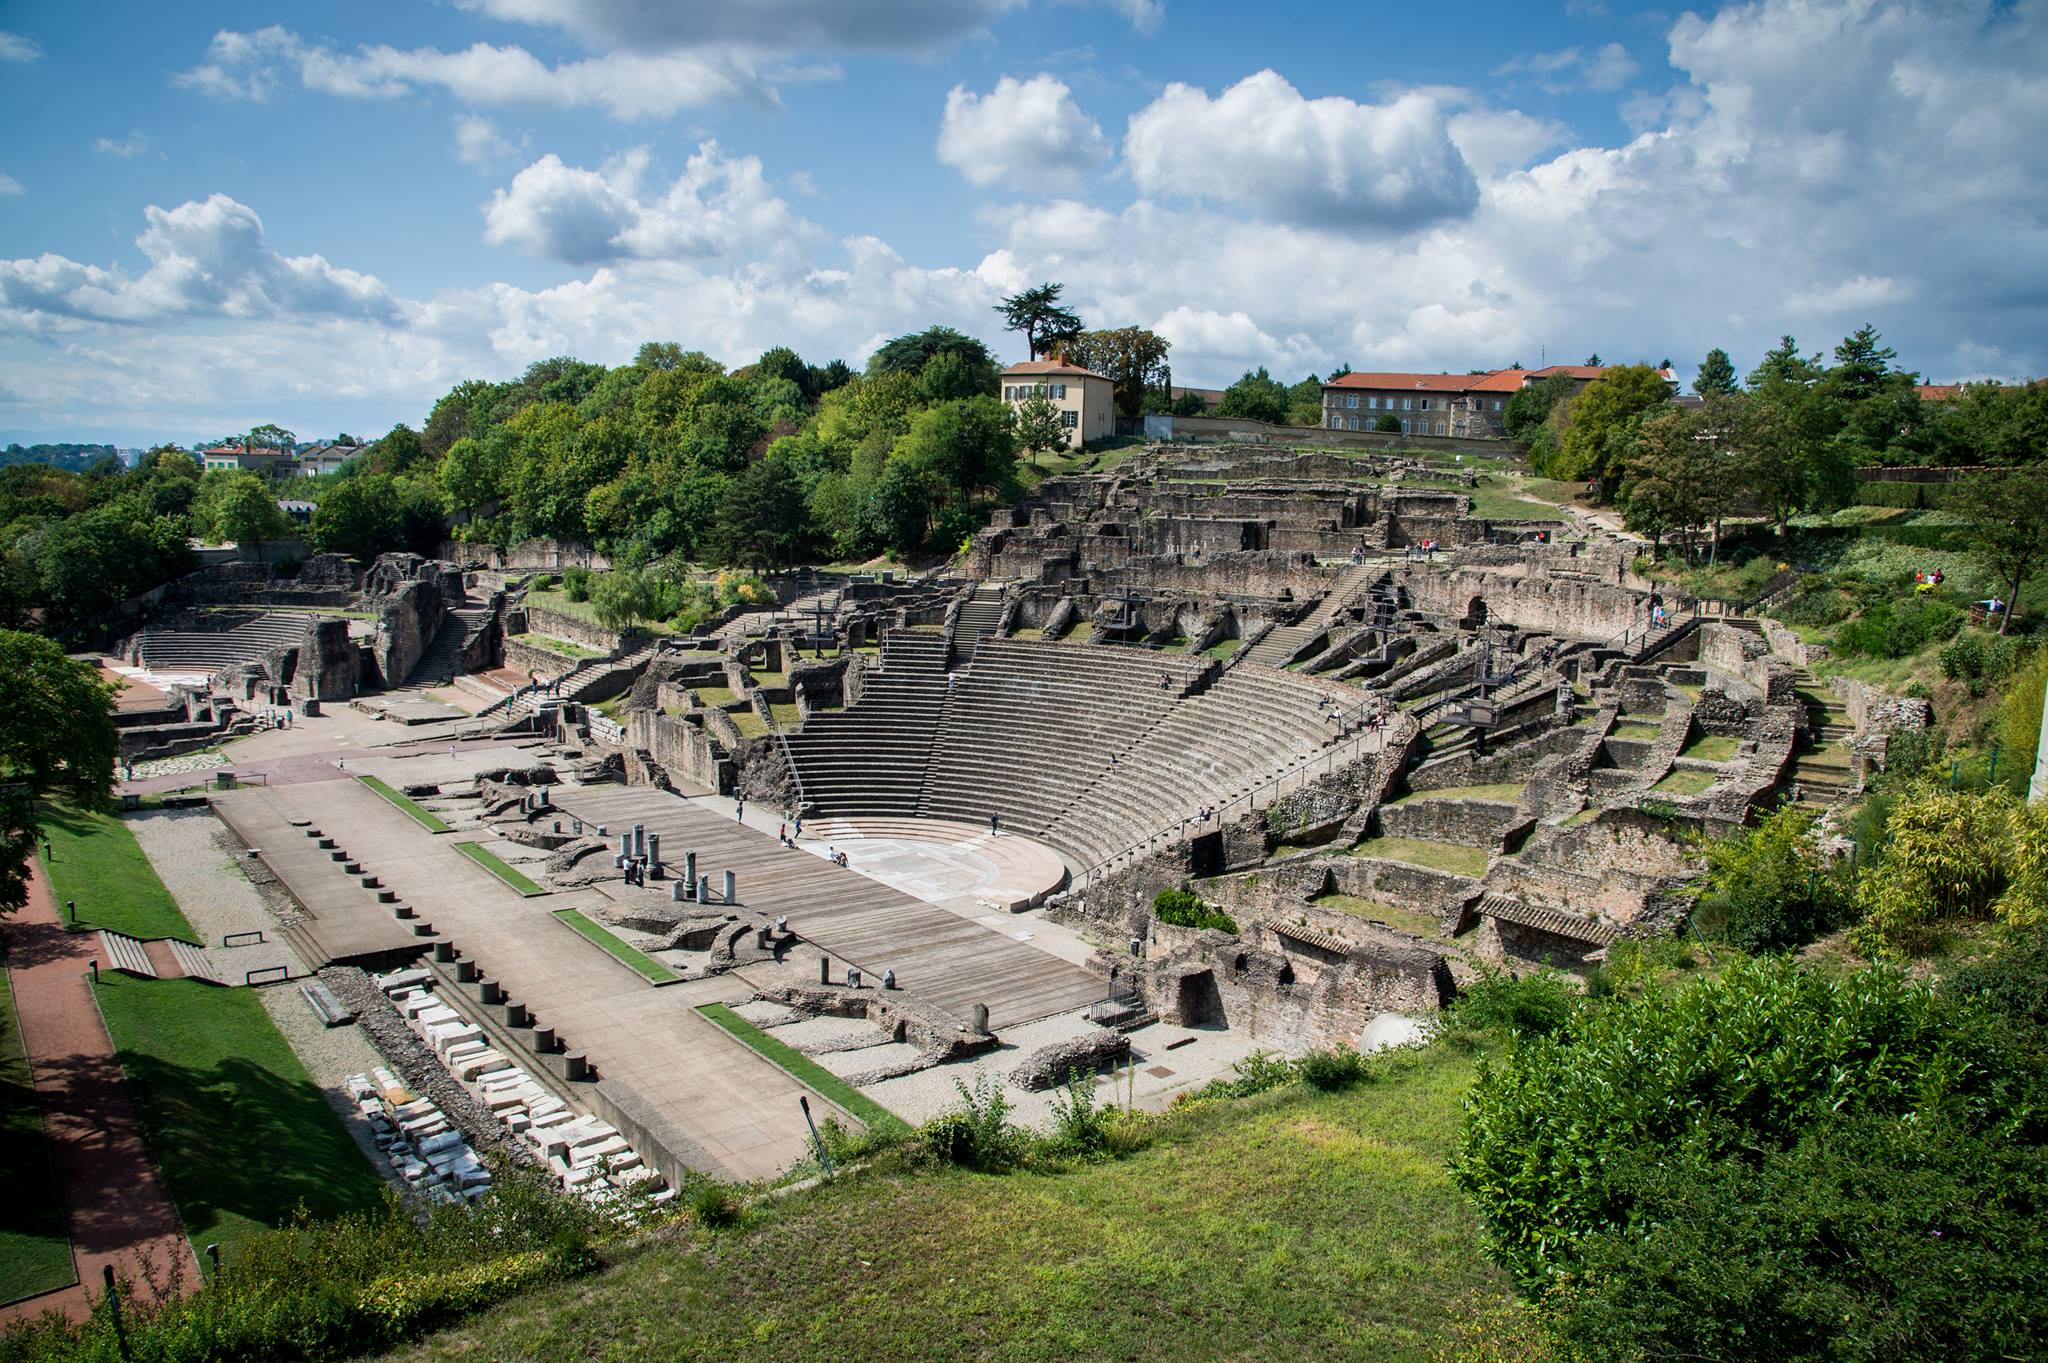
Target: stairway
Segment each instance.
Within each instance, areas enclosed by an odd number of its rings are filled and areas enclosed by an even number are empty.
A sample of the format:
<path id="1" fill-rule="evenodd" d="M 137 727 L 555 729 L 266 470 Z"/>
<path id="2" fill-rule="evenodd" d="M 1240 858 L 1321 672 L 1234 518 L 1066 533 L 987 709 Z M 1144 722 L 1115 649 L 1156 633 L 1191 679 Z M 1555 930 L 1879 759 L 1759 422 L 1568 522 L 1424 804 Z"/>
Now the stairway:
<path id="1" fill-rule="evenodd" d="M 139 639 L 138 656 L 143 668 L 156 673 L 214 673 L 241 663 L 260 660 L 274 649 L 302 646 L 316 615 L 290 612 L 272 612 L 228 629 L 183 631 L 147 629 Z"/>
<path id="2" fill-rule="evenodd" d="M 493 613 L 489 607 L 458 607 L 446 613 L 434 637 L 406 679 L 406 685 L 444 684 L 468 670 L 463 661 L 469 642 L 487 625 Z"/>
<path id="3" fill-rule="evenodd" d="M 984 583 L 976 585 L 969 599 L 963 603 L 957 614 L 951 644 L 951 659 L 964 662 L 971 659 L 980 641 L 995 629 L 1000 620 L 1004 604 L 1004 589 L 1001 584 Z"/>
<path id="4" fill-rule="evenodd" d="M 159 977 L 159 972 L 150 958 L 144 940 L 110 930 L 102 930 L 99 935 L 102 948 L 109 966 L 114 970 L 144 978 L 154 979 Z"/>
<path id="5" fill-rule="evenodd" d="M 1298 624 L 1273 628 L 1248 650 L 1240 651 L 1235 663 L 1250 663 L 1277 668 L 1284 667 L 1298 651 L 1323 632 L 1340 611 L 1348 607 L 1360 591 L 1386 573 L 1380 564 L 1350 565 L 1341 572 L 1320 604 Z"/>
<path id="6" fill-rule="evenodd" d="M 1796 690 L 1808 715 L 1808 735 L 1795 753 L 1786 777 L 1797 805 L 1818 812 L 1837 802 L 1856 785 L 1850 746 L 1855 733 L 1846 711 L 1831 699 L 1811 689 L 1811 676 L 1802 668 L 1797 670 Z"/>

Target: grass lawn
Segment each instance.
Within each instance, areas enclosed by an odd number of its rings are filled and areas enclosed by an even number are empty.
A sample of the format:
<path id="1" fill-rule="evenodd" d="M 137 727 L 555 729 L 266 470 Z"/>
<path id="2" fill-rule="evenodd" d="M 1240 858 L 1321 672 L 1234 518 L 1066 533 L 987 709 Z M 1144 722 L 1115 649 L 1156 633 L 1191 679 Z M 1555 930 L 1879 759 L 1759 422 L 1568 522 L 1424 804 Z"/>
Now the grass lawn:
<path id="1" fill-rule="evenodd" d="M 1622 740 L 1652 742 L 1658 737 L 1660 730 L 1654 726 L 1639 724 L 1617 724 L 1610 730 L 1608 737 Z"/>
<path id="2" fill-rule="evenodd" d="M 603 926 L 574 908 L 554 911 L 552 916 L 652 983 L 658 985 L 680 982 L 684 977 L 657 960 L 627 943 Z"/>
<path id="3" fill-rule="evenodd" d="M 1509 1286 L 1482 1254 L 1476 1223 L 1445 1169 L 1474 1061 L 1442 1045 L 1396 1065 L 1388 1079 L 1331 1095 L 1296 1084 L 1253 1099 L 1196 1104 L 1167 1119 L 1155 1144 L 1127 1158 L 1056 1171 L 986 1175 L 951 1169 L 908 1175 L 876 1170 L 774 1200 L 732 1231 L 667 1238 L 605 1273 L 526 1294 L 397 1355 L 408 1360 L 727 1360 L 737 1363 L 789 1360 L 1062 1363 L 1071 1359 L 1367 1360 L 1394 1363 L 1467 1357 L 1465 1321 L 1506 1301 Z"/>
<path id="4" fill-rule="evenodd" d="M 574 618 L 601 629 L 605 627 L 599 622 L 593 603 L 571 601 L 564 590 L 558 586 L 547 590 L 529 590 L 525 599 L 528 605 Z M 636 630 L 648 634 L 666 635 L 677 632 L 665 621 L 643 621 L 635 626 Z"/>
<path id="5" fill-rule="evenodd" d="M 511 636 L 513 640 L 566 660 L 580 661 L 604 656 L 603 651 L 594 649 L 549 635 L 536 633 L 527 633 Z"/>
<path id="6" fill-rule="evenodd" d="M 904 1130 L 907 1126 L 901 1119 L 792 1047 L 776 1039 L 721 1004 L 699 1005 L 699 1012 L 740 1041 L 846 1111 L 868 1128 L 875 1131 Z"/>
<path id="7" fill-rule="evenodd" d="M 1484 486 L 1468 491 L 1473 503 L 1472 514 L 1476 517 L 1493 520 L 1530 520 L 1547 521 L 1559 519 L 1562 513 L 1556 505 L 1526 499 Z"/>
<path id="8" fill-rule="evenodd" d="M 1489 865 L 1489 854 L 1483 849 L 1454 844 L 1391 836 L 1381 836 L 1365 840 L 1351 850 L 1351 855 L 1383 858 L 1473 878 L 1483 877 Z"/>
<path id="9" fill-rule="evenodd" d="M 1707 761 L 1724 762 L 1734 759 L 1742 741 L 1732 736 L 1720 735 L 1703 735 L 1696 738 L 1681 750 L 1680 756 Z"/>
<path id="10" fill-rule="evenodd" d="M 433 834 L 449 832 L 451 827 L 438 817 L 375 776 L 364 775 L 355 778 L 362 784 L 399 809 Z"/>
<path id="11" fill-rule="evenodd" d="M 1515 803 L 1520 799 L 1525 783 L 1515 782 L 1442 788 L 1413 792 L 1403 796 L 1393 803 L 1417 803 L 1434 800 L 1465 799 Z"/>
<path id="12" fill-rule="evenodd" d="M 757 738 L 766 736 L 770 731 L 768 724 L 750 708 L 727 712 L 742 738 Z"/>
<path id="13" fill-rule="evenodd" d="M 41 1109 L 33 1088 L 33 1077 L 22 1046 L 20 1030 L 6 973 L 0 970 L 0 1185 L 8 1189 L 4 1212 L 0 1212 L 0 1304 L 69 1285 L 76 1279 L 62 1202 L 44 1132 Z"/>
<path id="14" fill-rule="evenodd" d="M 1673 770 L 1651 787 L 1653 792 L 1688 796 L 1700 794 L 1713 785 L 1718 778 L 1714 774 L 1689 770 Z"/>
<path id="15" fill-rule="evenodd" d="M 801 709 L 793 701 L 771 703 L 769 707 L 777 726 L 786 731 L 793 732 L 801 728 L 803 720 Z"/>
<path id="16" fill-rule="evenodd" d="M 466 856 L 492 873 L 509 886 L 525 896 L 529 897 L 550 893 L 546 889 L 527 877 L 477 842 L 458 842 L 453 845 Z"/>
<path id="17" fill-rule="evenodd" d="M 1064 635 L 1060 636 L 1060 641 L 1076 643 L 1084 642 L 1091 638 L 1093 633 L 1092 621 L 1084 619 L 1073 623 Z"/>
<path id="18" fill-rule="evenodd" d="M 1434 937 L 1441 935 L 1441 922 L 1432 915 L 1397 907 L 1357 896 L 1334 892 L 1318 896 L 1310 901 L 1318 907 L 1378 921 L 1419 936 Z"/>
<path id="19" fill-rule="evenodd" d="M 200 940 L 158 878 L 128 827 L 114 816 L 84 813 L 65 806 L 45 806 L 44 834 L 52 849 L 44 864 L 61 914 L 66 900 L 76 900 L 79 927 L 104 928 L 142 938 L 174 936 L 196 943 Z"/>
<path id="20" fill-rule="evenodd" d="M 730 687 L 714 685 L 701 685 L 690 688 L 702 704 L 708 707 L 721 707 L 735 702 L 739 697 Z"/>
<path id="21" fill-rule="evenodd" d="M 271 1021 L 254 990 L 221 988 L 189 980 L 135 980 L 106 971 L 97 989 L 99 1005 L 128 1075 L 148 1138 L 196 1250 L 217 1241 L 229 1265 L 246 1237 L 287 1219 L 301 1203 L 317 1218 L 377 1207 L 383 1185 Z"/>
<path id="22" fill-rule="evenodd" d="M 1243 638 L 1228 638 L 1218 642 L 1201 651 L 1201 656 L 1219 660 L 1231 658 L 1243 645 Z"/>

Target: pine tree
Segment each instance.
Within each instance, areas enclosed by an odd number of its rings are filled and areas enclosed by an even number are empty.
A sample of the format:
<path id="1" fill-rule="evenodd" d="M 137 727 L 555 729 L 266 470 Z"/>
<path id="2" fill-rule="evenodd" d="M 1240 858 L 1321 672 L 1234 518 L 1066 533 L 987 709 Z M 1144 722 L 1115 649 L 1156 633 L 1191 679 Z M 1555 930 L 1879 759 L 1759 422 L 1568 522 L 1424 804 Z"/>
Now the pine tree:
<path id="1" fill-rule="evenodd" d="M 1695 393 L 1703 398 L 1716 395 L 1725 396 L 1733 395 L 1738 389 L 1731 358 L 1724 349 L 1716 347 L 1710 350 L 1700 365 L 1692 386 Z"/>

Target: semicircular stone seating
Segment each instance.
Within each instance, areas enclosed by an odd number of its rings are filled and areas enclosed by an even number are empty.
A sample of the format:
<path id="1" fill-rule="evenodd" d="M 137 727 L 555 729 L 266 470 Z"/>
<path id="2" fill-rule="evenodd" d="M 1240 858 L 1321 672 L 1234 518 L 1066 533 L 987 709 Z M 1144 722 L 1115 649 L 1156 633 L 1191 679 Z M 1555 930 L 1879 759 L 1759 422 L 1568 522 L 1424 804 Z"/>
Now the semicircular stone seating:
<path id="1" fill-rule="evenodd" d="M 1083 868 L 1283 774 L 1336 741 L 1336 728 L 1321 707 L 1330 696 L 1354 711 L 1363 697 L 1354 689 L 1246 663 L 1221 672 L 1211 660 L 1114 647 L 986 637 L 949 685 L 943 636 L 899 631 L 885 639 L 882 670 L 870 674 L 861 700 L 844 711 L 816 713 L 788 740 L 807 800 L 816 816 L 889 815 L 985 824 L 994 814 L 1007 830 L 1043 839 Z"/>

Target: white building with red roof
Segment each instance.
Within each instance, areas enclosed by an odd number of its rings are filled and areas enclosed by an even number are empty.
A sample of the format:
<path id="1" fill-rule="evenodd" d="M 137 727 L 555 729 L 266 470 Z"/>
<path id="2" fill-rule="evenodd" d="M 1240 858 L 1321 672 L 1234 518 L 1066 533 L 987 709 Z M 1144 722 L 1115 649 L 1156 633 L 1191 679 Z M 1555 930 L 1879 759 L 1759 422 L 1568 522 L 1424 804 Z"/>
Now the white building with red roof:
<path id="1" fill-rule="evenodd" d="M 1113 380 L 1100 373 L 1056 360 L 1034 360 L 1011 365 L 1001 372 L 1002 399 L 1014 410 L 1033 395 L 1045 397 L 1058 410 L 1069 448 L 1078 448 L 1087 442 L 1110 437 L 1115 432 L 1115 401 Z"/>
<path id="2" fill-rule="evenodd" d="M 1324 426 L 1328 429 L 1351 430 L 1391 429 L 1406 434 L 1474 438 L 1503 438 L 1507 400 L 1521 389 L 1562 374 L 1574 380 L 1574 394 L 1607 371 L 1605 366 L 1555 365 L 1533 370 L 1513 368 L 1467 373 L 1356 372 L 1336 377 L 1323 385 Z M 1666 369 L 1660 372 L 1676 391 L 1676 377 Z"/>

